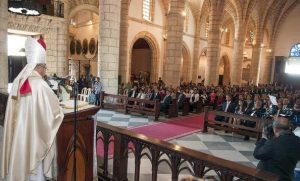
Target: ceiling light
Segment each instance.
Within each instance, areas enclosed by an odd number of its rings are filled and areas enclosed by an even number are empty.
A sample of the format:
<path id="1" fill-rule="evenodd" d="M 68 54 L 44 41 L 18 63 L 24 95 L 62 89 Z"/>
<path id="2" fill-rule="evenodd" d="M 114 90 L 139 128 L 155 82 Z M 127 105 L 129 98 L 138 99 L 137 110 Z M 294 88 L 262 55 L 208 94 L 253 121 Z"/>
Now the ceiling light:
<path id="1" fill-rule="evenodd" d="M 38 16 L 42 14 L 42 12 L 43 6 L 44 6 L 51 3 L 51 0 L 40 1 L 34 0 L 8 0 L 8 11 L 18 14 L 28 16 Z"/>

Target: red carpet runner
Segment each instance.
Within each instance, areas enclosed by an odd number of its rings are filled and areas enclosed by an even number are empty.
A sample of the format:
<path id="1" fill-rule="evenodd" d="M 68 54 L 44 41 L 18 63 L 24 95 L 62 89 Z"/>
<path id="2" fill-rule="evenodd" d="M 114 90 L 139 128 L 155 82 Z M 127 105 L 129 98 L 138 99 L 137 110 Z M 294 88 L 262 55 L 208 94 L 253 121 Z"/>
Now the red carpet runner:
<path id="1" fill-rule="evenodd" d="M 204 123 L 204 114 L 199 114 L 201 115 L 182 117 L 170 120 L 167 120 L 163 122 L 154 123 L 150 125 L 141 126 L 128 129 L 130 130 L 137 133 L 143 134 L 149 137 L 156 138 L 161 140 L 165 140 L 165 141 L 174 139 L 197 132 L 201 131 L 203 129 Z M 103 156 L 103 145 L 101 140 L 97 140 L 97 155 L 99 156 Z M 109 152 L 110 158 L 113 153 L 113 142 L 109 144 Z"/>

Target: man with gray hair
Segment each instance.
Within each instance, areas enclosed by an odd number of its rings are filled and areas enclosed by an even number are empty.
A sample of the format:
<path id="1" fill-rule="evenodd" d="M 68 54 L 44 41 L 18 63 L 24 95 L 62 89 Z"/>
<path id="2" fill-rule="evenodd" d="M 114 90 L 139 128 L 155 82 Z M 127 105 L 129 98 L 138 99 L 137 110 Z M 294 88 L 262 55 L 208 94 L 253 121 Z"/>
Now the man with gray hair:
<path id="1" fill-rule="evenodd" d="M 293 180 L 293 172 L 297 162 L 300 160 L 300 138 L 294 135 L 289 129 L 289 122 L 287 118 L 283 117 L 276 117 L 273 122 L 273 126 L 274 138 L 268 139 L 265 132 L 264 132 L 261 140 L 257 144 L 253 154 L 256 159 L 260 160 L 257 166 L 257 170 L 258 169 L 271 172 L 276 174 L 280 176 L 280 180 Z"/>

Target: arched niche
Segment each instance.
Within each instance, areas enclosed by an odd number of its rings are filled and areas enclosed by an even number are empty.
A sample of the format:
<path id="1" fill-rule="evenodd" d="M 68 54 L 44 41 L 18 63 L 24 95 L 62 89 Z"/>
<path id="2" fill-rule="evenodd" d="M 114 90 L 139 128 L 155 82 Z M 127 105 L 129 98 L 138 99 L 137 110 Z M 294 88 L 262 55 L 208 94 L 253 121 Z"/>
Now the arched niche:
<path id="1" fill-rule="evenodd" d="M 189 68 L 191 67 L 190 64 L 191 64 L 190 57 L 190 53 L 186 44 L 184 43 L 182 47 L 182 51 L 181 66 L 181 72 L 180 70 L 181 76 L 180 75 L 181 82 L 187 82 L 191 81 L 191 76 L 192 70 Z"/>
<path id="2" fill-rule="evenodd" d="M 133 52 L 135 43 L 140 39 L 142 39 L 148 44 L 151 51 L 151 54 L 147 57 L 151 57 L 150 63 L 151 61 L 150 70 L 150 82 L 154 82 L 158 80 L 158 66 L 159 52 L 159 48 L 158 44 L 156 40 L 152 34 L 148 32 L 141 32 L 137 34 L 132 41 L 131 44 L 129 51 L 129 61 L 130 59 L 129 65 L 127 71 L 130 75 L 132 72 L 132 64 L 133 66 L 132 60 Z"/>
<path id="3" fill-rule="evenodd" d="M 79 77 L 79 75 L 83 75 L 88 77 L 91 73 L 94 76 L 98 74 L 98 68 L 97 64 L 98 60 L 99 22 L 99 11 L 97 7 L 90 5 L 81 5 L 77 6 L 71 10 L 68 17 L 69 23 L 69 47 L 68 56 L 70 60 L 69 63 L 69 75 Z M 81 45 L 81 51 L 72 51 L 72 48 L 75 46 L 77 50 Z M 80 43 L 80 46 L 77 44 Z"/>
<path id="4" fill-rule="evenodd" d="M 230 63 L 229 59 L 227 55 L 223 55 L 220 60 L 219 67 L 219 85 L 228 85 L 230 82 Z"/>

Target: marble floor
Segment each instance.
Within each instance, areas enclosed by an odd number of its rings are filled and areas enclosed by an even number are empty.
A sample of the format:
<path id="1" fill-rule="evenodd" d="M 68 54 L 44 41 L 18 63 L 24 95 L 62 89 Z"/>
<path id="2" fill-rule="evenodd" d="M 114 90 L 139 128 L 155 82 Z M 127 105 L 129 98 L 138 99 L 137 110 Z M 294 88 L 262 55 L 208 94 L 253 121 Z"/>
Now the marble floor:
<path id="1" fill-rule="evenodd" d="M 210 129 L 208 133 L 204 133 L 200 132 L 169 141 L 169 142 L 190 148 L 195 150 L 200 151 L 225 159 L 247 165 L 253 167 L 257 165 L 258 161 L 252 156 L 255 145 L 254 140 L 244 141 L 242 136 L 234 134 L 225 134 L 224 132 L 212 130 Z M 106 123 L 124 128 L 128 128 L 138 126 L 152 124 L 154 123 L 153 117 L 142 116 L 138 115 L 127 115 L 117 112 L 106 110 L 100 110 L 96 115 L 97 121 L 105 122 Z M 141 171 L 140 180 L 143 181 L 151 180 L 151 163 L 147 158 L 143 158 L 141 162 Z M 158 177 L 158 181 L 166 181 L 171 180 L 170 170 L 167 164 L 164 163 L 159 166 Z M 128 162 L 128 179 L 133 181 L 134 171 L 134 156 L 130 152 Z M 0 126 L 0 154 L 2 150 L 3 132 L 3 127 Z M 190 174 L 184 171 L 180 176 L 181 178 L 189 176 Z M 110 160 L 109 168 L 112 172 L 112 160 Z M 166 118 L 165 119 L 162 115 L 159 120 L 163 122 Z M 0 160 L 1 162 L 2 156 L 1 153 Z"/>
<path id="2" fill-rule="evenodd" d="M 255 140 L 251 139 L 248 141 L 244 141 L 242 136 L 235 134 L 229 133 L 225 133 L 222 131 L 216 131 L 210 128 L 208 133 L 204 133 L 200 132 L 169 141 L 171 143 L 190 148 L 195 150 L 204 152 L 212 155 L 218 157 L 232 161 L 252 167 L 256 167 L 258 161 L 253 156 L 253 151 L 255 147 Z M 134 115 L 124 115 L 124 114 L 108 110 L 100 110 L 97 114 L 97 121 L 105 122 L 105 123 L 124 128 L 129 128 L 135 126 L 137 126 L 153 124 L 153 118 L 144 116 Z M 141 170 L 140 181 L 146 181 L 151 180 L 151 163 L 147 158 L 143 158 L 141 162 Z M 171 180 L 171 170 L 167 164 L 163 164 L 159 166 L 158 175 L 158 181 L 166 181 Z M 129 153 L 128 166 L 128 180 L 134 180 L 134 157 L 132 153 Z M 180 175 L 181 179 L 190 176 L 190 173 L 185 172 Z M 113 164 L 111 159 L 109 165 L 109 171 L 112 172 L 112 168 Z M 165 119 L 162 115 L 159 121 L 164 121 Z M 211 175 L 215 175 L 215 173 L 210 173 Z"/>

